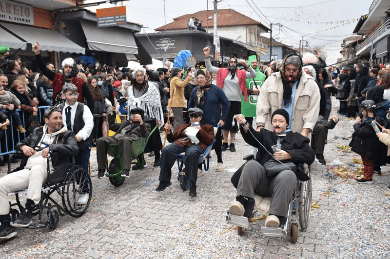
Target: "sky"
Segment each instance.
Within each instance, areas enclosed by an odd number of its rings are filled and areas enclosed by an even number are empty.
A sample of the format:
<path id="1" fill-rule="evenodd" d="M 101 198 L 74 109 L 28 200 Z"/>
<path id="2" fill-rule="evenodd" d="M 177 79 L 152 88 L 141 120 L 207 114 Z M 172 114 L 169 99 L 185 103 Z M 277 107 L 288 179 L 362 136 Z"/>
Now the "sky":
<path id="1" fill-rule="evenodd" d="M 270 23 L 273 23 L 273 37 L 277 40 L 283 43 L 291 46 L 298 47 L 299 41 L 303 38 L 307 47 L 310 49 L 322 47 L 328 51 L 328 56 L 334 56 L 341 50 L 340 46 L 344 38 L 354 35 L 352 32 L 355 27 L 359 18 L 363 15 L 367 14 L 373 0 L 275 0 L 271 1 L 255 0 L 223 0 L 218 2 L 218 9 L 233 9 L 262 23 L 268 27 Z M 185 14 L 194 13 L 201 10 L 213 10 L 213 0 L 131 0 L 116 4 L 119 6 L 123 4 L 127 7 L 127 20 L 133 22 L 143 25 L 142 32 L 154 32 L 154 29 L 169 23 L 175 18 Z M 105 8 L 115 6 L 110 4 L 102 4 L 98 8 Z M 96 2 L 99 0 L 89 0 L 85 3 L 92 2 Z M 261 35 L 269 38 L 269 33 Z M 204 27 L 207 21 L 203 21 Z"/>

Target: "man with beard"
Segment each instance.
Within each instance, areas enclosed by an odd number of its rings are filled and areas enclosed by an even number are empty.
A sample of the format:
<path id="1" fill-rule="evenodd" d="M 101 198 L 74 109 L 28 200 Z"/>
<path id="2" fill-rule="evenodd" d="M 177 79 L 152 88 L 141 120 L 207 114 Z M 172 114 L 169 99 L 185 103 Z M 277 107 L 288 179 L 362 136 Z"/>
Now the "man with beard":
<path id="1" fill-rule="evenodd" d="M 288 112 L 292 132 L 298 132 L 307 137 L 314 127 L 318 118 L 320 106 L 320 92 L 314 79 L 302 72 L 302 60 L 298 54 L 291 54 L 284 58 L 282 70 L 271 75 L 262 86 L 257 104 L 257 128 L 264 128 L 266 123 L 271 121 L 271 115 L 275 110 L 283 108 Z M 272 126 L 269 122 L 266 129 L 272 130 Z"/>
<path id="2" fill-rule="evenodd" d="M 160 94 L 158 89 L 156 85 L 148 82 L 147 78 L 146 70 L 142 67 L 136 67 L 132 73 L 133 77 L 131 83 L 131 84 L 128 88 L 128 112 L 135 108 L 141 108 L 145 113 L 145 117 L 155 119 L 158 125 L 162 125 L 164 122 L 164 115 L 163 110 L 161 104 Z M 162 144 L 160 136 L 157 130 L 149 137 L 149 143 L 153 143 L 153 148 L 155 155 L 155 159 L 154 166 L 160 166 L 160 152 L 159 152 L 162 148 Z M 152 128 L 155 127 L 151 121 L 145 121 L 150 123 Z M 150 148 L 148 143 L 148 145 L 146 149 Z M 133 167 L 133 169 L 138 169 L 137 167 Z"/>
<path id="3" fill-rule="evenodd" d="M 94 111 L 94 101 L 88 87 L 86 82 L 81 78 L 77 76 L 78 72 L 77 66 L 72 58 L 66 58 L 62 63 L 63 73 L 57 73 L 47 68 L 45 63 L 41 56 L 40 52 L 40 46 L 38 42 L 33 45 L 33 50 L 36 56 L 37 63 L 40 70 L 49 80 L 53 81 L 53 104 L 55 104 L 55 100 L 58 100 L 60 96 L 56 96 L 61 93 L 63 86 L 65 82 L 74 84 L 78 89 L 79 95 L 77 101 L 83 103 L 85 97 L 87 104 L 90 110 Z"/>
<path id="4" fill-rule="evenodd" d="M 68 164 L 72 162 L 71 156 L 77 156 L 79 149 L 74 134 L 63 125 L 61 109 L 57 107 L 51 107 L 46 110 L 44 115 L 45 123 L 43 127 L 36 128 L 26 139 L 16 145 L 16 149 L 21 150 L 24 155 L 20 166 L 21 170 L 12 173 L 5 176 L 0 179 L 0 242 L 15 237 L 16 233 L 10 230 L 10 214 L 9 216 L 10 205 L 8 195 L 10 193 L 28 188 L 26 203 L 25 208 L 13 224 L 14 227 L 28 227 L 31 222 L 33 208 L 40 202 L 42 185 L 47 180 L 47 160 L 49 152 L 50 154 L 50 168 L 57 168 Z"/>
<path id="5" fill-rule="evenodd" d="M 234 120 L 233 116 L 241 113 L 241 99 L 243 94 L 246 102 L 247 100 L 246 78 L 255 78 L 257 75 L 256 71 L 247 64 L 245 60 L 240 60 L 240 64 L 244 66 L 249 72 L 237 69 L 237 58 L 232 56 L 229 60 L 229 68 L 219 68 L 212 66 L 209 56 L 210 54 L 210 48 L 206 46 L 203 50 L 205 57 L 205 62 L 207 70 L 212 74 L 217 74 L 217 86 L 223 89 L 230 103 L 230 109 L 223 127 L 223 141 L 222 152 L 229 148 L 232 153 L 236 151 L 234 143 L 235 139 L 235 135 L 238 131 L 238 126 L 236 120 Z M 228 146 L 228 137 L 230 131 L 230 146 Z"/>

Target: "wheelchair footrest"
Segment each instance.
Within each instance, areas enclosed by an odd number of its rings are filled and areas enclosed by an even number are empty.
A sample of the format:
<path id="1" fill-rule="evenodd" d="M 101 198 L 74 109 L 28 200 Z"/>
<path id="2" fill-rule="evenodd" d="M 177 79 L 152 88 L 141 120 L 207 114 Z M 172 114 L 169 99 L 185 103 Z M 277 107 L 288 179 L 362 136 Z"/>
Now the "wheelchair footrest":
<path id="1" fill-rule="evenodd" d="M 287 234 L 285 229 L 278 227 L 269 227 L 261 226 L 261 230 L 260 230 L 263 235 L 267 237 L 285 237 Z"/>
<path id="2" fill-rule="evenodd" d="M 227 212 L 226 216 L 226 220 L 228 224 L 230 224 L 246 228 L 249 228 L 249 221 L 247 217 L 234 215 L 228 212 Z"/>
<path id="3" fill-rule="evenodd" d="M 31 229 L 46 228 L 48 226 L 48 222 L 37 222 L 39 223 L 34 223 L 30 224 L 28 228 Z"/>

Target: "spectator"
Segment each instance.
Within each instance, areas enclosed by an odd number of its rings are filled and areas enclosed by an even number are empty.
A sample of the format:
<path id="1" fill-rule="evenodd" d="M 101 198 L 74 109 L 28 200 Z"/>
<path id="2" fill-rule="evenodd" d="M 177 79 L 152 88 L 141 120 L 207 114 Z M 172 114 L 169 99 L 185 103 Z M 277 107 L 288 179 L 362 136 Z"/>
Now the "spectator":
<path id="1" fill-rule="evenodd" d="M 325 88 L 326 98 L 326 109 L 324 117 L 324 120 L 328 120 L 330 115 L 332 103 L 331 102 L 331 98 L 332 94 L 337 94 L 337 89 L 329 79 L 327 76 L 328 76 L 328 74 L 325 69 L 320 69 L 319 73 L 318 74 L 317 79 L 320 85 L 324 90 Z"/>
<path id="2" fill-rule="evenodd" d="M 96 145 L 96 140 L 101 137 L 102 137 L 102 128 L 103 120 L 105 120 L 107 112 L 106 109 L 105 101 L 102 94 L 97 82 L 96 78 L 92 77 L 91 76 L 88 80 L 88 84 L 92 97 L 94 100 L 94 111 L 92 111 L 94 118 L 94 127 L 92 133 L 93 138 Z"/>
<path id="3" fill-rule="evenodd" d="M 21 67 L 19 63 L 20 62 L 14 61 L 16 60 L 12 60 L 8 62 L 8 70 L 5 71 L 6 74 L 8 79 L 8 87 L 4 89 L 7 90 L 9 90 L 13 82 L 16 78 L 15 78 L 17 74 L 21 71 Z"/>
<path id="4" fill-rule="evenodd" d="M 21 109 L 26 112 L 35 116 L 37 115 L 38 110 L 37 106 L 34 101 L 31 100 L 27 93 L 26 87 L 22 81 L 16 80 L 12 83 L 11 87 L 11 91 L 19 100 L 21 104 Z M 25 121 L 29 120 L 25 117 Z"/>
<path id="5" fill-rule="evenodd" d="M 12 117 L 14 124 L 17 128 L 17 130 L 21 133 L 25 133 L 26 131 L 23 127 L 18 112 L 15 110 L 21 108 L 19 99 L 13 94 L 11 92 L 4 90 L 4 86 L 0 85 L 0 111 L 1 111 L 8 114 L 8 115 Z"/>
<path id="6" fill-rule="evenodd" d="M 4 73 L 7 68 L 7 57 L 8 59 L 10 49 L 5 45 L 2 45 L 0 48 L 0 74 Z"/>
<path id="7" fill-rule="evenodd" d="M 53 90 L 52 86 L 49 81 L 50 80 L 46 77 L 47 76 L 41 75 L 37 81 L 36 86 L 37 84 L 39 103 L 43 106 L 51 106 L 53 103 Z"/>

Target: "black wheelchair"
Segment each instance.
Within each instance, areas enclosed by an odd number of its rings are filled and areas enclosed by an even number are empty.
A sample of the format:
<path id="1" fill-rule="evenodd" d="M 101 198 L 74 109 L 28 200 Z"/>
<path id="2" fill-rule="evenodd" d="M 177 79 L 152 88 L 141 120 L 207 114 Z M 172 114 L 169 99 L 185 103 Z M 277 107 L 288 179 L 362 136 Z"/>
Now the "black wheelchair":
<path id="1" fill-rule="evenodd" d="M 301 181 L 297 179 L 297 182 L 292 197 L 290 201 L 286 223 L 281 227 L 269 227 L 261 226 L 261 233 L 267 237 L 275 237 L 288 239 L 289 238 L 292 243 L 296 243 L 298 238 L 299 230 L 304 233 L 309 226 L 309 222 L 312 203 L 312 183 L 310 178 L 308 181 Z M 233 215 L 227 212 L 226 219 L 227 223 L 238 226 L 237 230 L 239 235 L 243 232 L 243 228 L 249 228 L 249 222 L 248 218 L 241 216 Z M 268 214 L 271 198 L 269 197 L 262 197 L 255 194 L 255 199 L 256 203 L 255 208 L 259 208 L 263 213 Z M 305 164 L 301 167 L 309 178 L 310 176 L 310 167 Z M 247 161 L 254 159 L 254 155 L 249 155 L 243 159 Z"/>
<path id="2" fill-rule="evenodd" d="M 47 160 L 47 181 L 42 186 L 41 198 L 39 204 L 37 204 L 33 210 L 32 215 L 34 216 L 38 215 L 38 222 L 36 223 L 30 224 L 29 228 L 34 229 L 48 227 L 52 230 L 57 228 L 59 220 L 59 216 L 69 215 L 73 217 L 80 217 L 86 212 L 90 204 L 92 193 L 92 183 L 88 172 L 80 166 L 72 163 L 50 170 L 50 153 Z M 11 226 L 19 215 L 19 212 L 25 210 L 21 202 L 21 196 L 28 191 L 26 189 L 15 192 L 14 195 L 15 198 L 10 201 Z M 78 202 L 80 195 L 83 195 L 86 188 L 89 192 L 87 203 L 80 205 Z M 11 167 L 8 163 L 8 174 L 18 171 L 24 168 L 19 167 L 11 171 Z M 10 158 L 16 156 L 20 157 L 24 154 L 17 152 L 19 153 L 12 154 Z M 59 197 L 52 198 L 56 192 Z M 46 210 L 46 217 L 44 217 L 44 213 Z M 61 200 L 61 204 L 57 200 Z"/>

